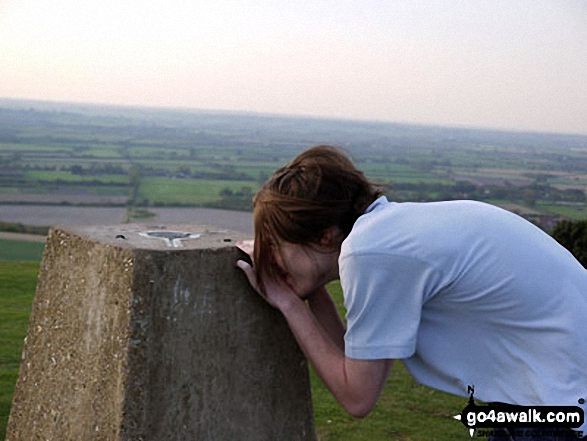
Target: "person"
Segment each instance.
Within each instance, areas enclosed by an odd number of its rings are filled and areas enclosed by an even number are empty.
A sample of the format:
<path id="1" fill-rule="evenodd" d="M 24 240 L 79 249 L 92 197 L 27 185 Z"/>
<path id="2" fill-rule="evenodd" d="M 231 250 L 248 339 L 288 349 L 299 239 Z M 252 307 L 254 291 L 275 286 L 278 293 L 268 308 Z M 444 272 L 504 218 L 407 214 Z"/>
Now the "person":
<path id="1" fill-rule="evenodd" d="M 275 172 L 254 197 L 254 243 L 240 243 L 240 247 L 251 255 L 252 265 L 241 259 L 237 263 L 257 292 L 282 313 L 304 353 L 336 400 L 353 416 L 364 417 L 372 410 L 396 359 L 401 359 L 418 383 L 467 398 L 472 387 L 476 398 L 484 401 L 523 405 L 576 406 L 587 398 L 587 272 L 571 254 L 543 231 L 515 214 L 486 203 L 465 200 L 419 203 L 388 201 L 380 189 L 368 181 L 340 149 L 330 146 L 315 146 Z M 328 282 L 340 279 L 346 314 L 346 328 L 325 287 Z"/>

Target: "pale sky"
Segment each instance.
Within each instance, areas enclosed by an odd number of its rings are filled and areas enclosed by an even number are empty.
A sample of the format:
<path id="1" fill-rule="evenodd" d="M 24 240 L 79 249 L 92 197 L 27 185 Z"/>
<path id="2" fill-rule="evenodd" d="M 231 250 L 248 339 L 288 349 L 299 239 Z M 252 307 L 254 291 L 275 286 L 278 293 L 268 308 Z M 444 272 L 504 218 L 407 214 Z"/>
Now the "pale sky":
<path id="1" fill-rule="evenodd" d="M 521 130 L 587 133 L 587 0 L 292 0 L 0 0 L 0 97 L 62 101 L 255 112 Z"/>

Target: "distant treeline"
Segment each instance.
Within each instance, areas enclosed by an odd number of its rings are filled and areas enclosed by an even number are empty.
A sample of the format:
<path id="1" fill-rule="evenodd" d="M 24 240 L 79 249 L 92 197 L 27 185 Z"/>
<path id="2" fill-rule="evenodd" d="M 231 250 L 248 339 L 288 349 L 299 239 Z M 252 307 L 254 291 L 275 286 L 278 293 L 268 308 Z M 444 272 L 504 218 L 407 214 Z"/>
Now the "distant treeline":
<path id="1" fill-rule="evenodd" d="M 453 184 L 427 183 L 391 183 L 388 188 L 388 195 L 396 201 L 400 202 L 414 200 L 423 201 L 433 201 L 463 199 L 485 200 L 494 199 L 514 201 L 520 201 L 529 206 L 533 206 L 537 200 L 557 202 L 582 203 L 587 202 L 587 197 L 584 192 L 578 189 L 568 189 L 562 190 L 545 183 L 536 182 L 530 185 L 516 186 L 507 183 L 503 185 L 478 185 L 468 181 L 458 181 Z"/>
<path id="2" fill-rule="evenodd" d="M 552 235 L 557 241 L 573 254 L 576 259 L 587 269 L 587 220 L 579 221 L 567 221 L 565 220 L 558 223 L 554 229 Z"/>
<path id="3" fill-rule="evenodd" d="M 0 222 L 0 231 L 27 234 L 42 235 L 46 236 L 48 234 L 49 228 L 48 226 L 35 226 L 25 225 L 17 223 Z"/>

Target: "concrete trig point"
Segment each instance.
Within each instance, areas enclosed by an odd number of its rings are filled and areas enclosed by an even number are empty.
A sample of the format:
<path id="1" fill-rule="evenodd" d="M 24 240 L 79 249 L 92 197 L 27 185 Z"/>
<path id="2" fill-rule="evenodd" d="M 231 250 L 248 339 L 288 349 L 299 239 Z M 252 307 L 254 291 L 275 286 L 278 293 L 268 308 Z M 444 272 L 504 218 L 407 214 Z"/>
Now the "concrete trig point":
<path id="1" fill-rule="evenodd" d="M 311 440 L 315 437 L 307 364 L 282 316 L 253 292 L 235 262 L 243 254 L 233 244 L 238 240 L 248 239 L 245 235 L 198 225 L 165 226 L 121 225 L 104 227 L 58 227 L 51 230 L 47 241 L 7 432 L 7 440 Z"/>

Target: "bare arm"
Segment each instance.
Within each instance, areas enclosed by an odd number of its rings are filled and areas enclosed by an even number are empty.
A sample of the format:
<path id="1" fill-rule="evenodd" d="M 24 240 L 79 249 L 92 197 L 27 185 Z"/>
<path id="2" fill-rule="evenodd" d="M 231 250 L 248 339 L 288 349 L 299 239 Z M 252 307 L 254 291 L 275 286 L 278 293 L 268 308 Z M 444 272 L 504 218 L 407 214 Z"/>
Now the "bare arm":
<path id="1" fill-rule="evenodd" d="M 336 306 L 325 287 L 322 287 L 314 294 L 308 298 L 308 304 L 311 310 L 318 321 L 324 328 L 328 335 L 340 349 L 344 352 L 344 336 L 346 328 L 338 313 Z"/>
<path id="2" fill-rule="evenodd" d="M 272 281 L 266 284 L 266 295 L 260 293 L 253 268 L 247 263 L 240 260 L 237 265 L 244 271 L 253 287 L 273 306 L 282 312 L 299 345 L 323 382 L 343 407 L 352 415 L 358 417 L 364 417 L 369 413 L 375 404 L 389 374 L 394 360 L 359 360 L 346 357 L 341 347 L 329 335 L 325 327 L 319 324 L 317 318 L 306 304 L 291 288 L 281 281 Z M 339 335 L 340 330 L 335 333 Z"/>
<path id="3" fill-rule="evenodd" d="M 352 415 L 356 417 L 364 417 L 371 411 L 377 400 L 392 367 L 393 360 L 359 360 L 346 357 L 342 349 L 334 343 L 308 307 L 301 301 L 295 300 L 285 305 L 281 309 L 296 339 L 320 378 L 343 407 Z"/>

